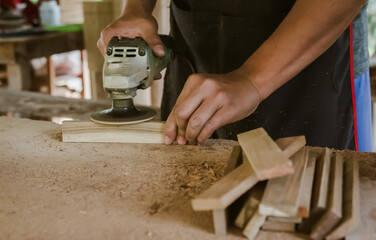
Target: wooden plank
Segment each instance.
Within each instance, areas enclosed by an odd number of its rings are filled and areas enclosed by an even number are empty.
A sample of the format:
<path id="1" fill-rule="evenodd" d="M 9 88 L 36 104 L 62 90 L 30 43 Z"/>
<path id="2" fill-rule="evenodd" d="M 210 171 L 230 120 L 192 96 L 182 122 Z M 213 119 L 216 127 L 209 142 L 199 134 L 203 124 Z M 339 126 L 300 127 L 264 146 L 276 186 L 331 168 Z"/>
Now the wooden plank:
<path id="1" fill-rule="evenodd" d="M 267 220 L 277 222 L 282 222 L 297 223 L 297 224 L 302 222 L 302 218 L 296 217 L 281 217 L 269 216 L 268 215 Z"/>
<path id="2" fill-rule="evenodd" d="M 239 134 L 238 135 L 238 141 L 241 146 L 244 153 L 243 158 L 245 157 L 249 162 L 258 178 L 258 179 L 262 180 L 274 178 L 282 176 L 293 173 L 294 169 L 291 161 L 284 155 L 282 151 L 274 141 L 270 137 L 263 128 L 259 128 L 254 130 Z"/>
<path id="3" fill-rule="evenodd" d="M 302 184 L 303 188 L 301 189 L 300 198 L 298 206 L 298 216 L 306 218 L 308 217 L 310 213 L 310 209 L 312 193 L 313 180 L 314 180 L 315 167 L 317 156 L 317 152 L 313 151 L 310 151 L 309 154 L 307 164 L 304 175 L 303 183 Z"/>
<path id="4" fill-rule="evenodd" d="M 329 179 L 330 165 L 331 160 L 332 150 L 325 148 L 325 149 L 317 160 L 315 168 L 316 168 L 315 172 L 314 181 L 312 192 L 311 212 L 309 218 L 304 219 L 302 223 L 298 228 L 301 232 L 308 233 L 310 232 L 313 225 L 322 217 L 325 212 L 327 205 L 327 192 Z"/>
<path id="5" fill-rule="evenodd" d="M 243 231 L 243 235 L 247 237 L 249 239 L 254 239 L 259 231 L 261 227 L 264 223 L 266 219 L 266 216 L 261 214 L 260 214 L 258 210 L 257 209 L 245 227 Z"/>
<path id="6" fill-rule="evenodd" d="M 239 145 L 235 145 L 232 150 L 229 160 L 226 167 L 224 171 L 224 175 L 226 175 L 242 163 L 242 151 L 240 146 Z"/>
<path id="7" fill-rule="evenodd" d="M 227 232 L 227 214 L 228 208 L 224 209 L 214 209 L 212 215 L 213 213 L 213 219 L 214 233 L 217 235 L 225 235 Z M 242 162 L 242 158 L 241 149 L 239 145 L 235 145 L 232 150 L 230 157 L 223 175 L 226 175 L 236 168 Z"/>
<path id="8" fill-rule="evenodd" d="M 325 238 L 328 239 L 341 239 L 353 231 L 358 225 L 360 221 L 360 206 L 359 173 L 359 169 L 358 162 L 353 159 L 347 159 L 344 164 L 344 168 L 343 207 L 343 216 L 342 220 L 338 226 Z"/>
<path id="9" fill-rule="evenodd" d="M 298 215 L 298 212 L 300 200 L 304 188 L 303 183 L 305 169 L 307 165 L 308 155 L 309 151 L 303 148 L 296 153 L 291 158 L 293 162 L 295 170 L 294 174 L 289 175 L 269 180 L 266 186 L 266 188 L 262 199 L 259 208 L 260 213 L 264 215 L 270 216 L 291 217 L 304 217 Z"/>
<path id="10" fill-rule="evenodd" d="M 280 149 L 284 149 L 283 150 L 284 155 L 288 158 L 298 151 L 299 150 L 306 145 L 306 141 L 305 136 L 301 136 L 287 137 L 276 140 L 276 143 Z"/>
<path id="11" fill-rule="evenodd" d="M 263 230 L 273 231 L 288 232 L 294 232 L 296 224 L 291 222 L 279 222 L 271 221 L 267 219 L 264 223 L 261 228 Z"/>
<path id="12" fill-rule="evenodd" d="M 243 161 L 245 162 L 213 185 L 196 198 L 191 201 L 193 210 L 197 211 L 201 211 L 217 209 L 223 209 L 227 207 L 243 194 L 256 184 L 259 180 L 253 169 L 250 165 L 248 161 Z M 288 168 L 285 174 L 292 172 Z M 279 148 L 280 155 L 285 155 Z M 283 157 L 284 159 L 288 159 L 284 156 Z M 290 160 L 287 161 L 291 162 Z"/>
<path id="13" fill-rule="evenodd" d="M 103 125 L 88 121 L 89 122 L 77 121 L 64 121 L 62 124 L 62 134 L 63 142 L 105 142 L 128 143 L 163 143 L 163 138 L 164 122 L 148 122 L 126 125 Z"/>
<path id="14" fill-rule="evenodd" d="M 196 198 L 192 200 L 192 206 L 193 210 L 198 211 L 210 210 L 217 209 L 223 209 L 227 207 L 244 193 L 257 183 L 259 181 L 256 175 L 251 167 L 249 163 L 245 162 L 213 185 Z"/>
<path id="15" fill-rule="evenodd" d="M 266 185 L 261 182 L 255 186 L 251 189 L 244 204 L 235 220 L 235 226 L 239 228 L 243 229 L 257 209 L 259 205 Z"/>
<path id="16" fill-rule="evenodd" d="M 340 221 L 342 217 L 342 202 L 343 180 L 343 160 L 342 156 L 337 152 L 331 162 L 331 167 L 329 184 L 328 191 L 328 206 L 326 211 L 324 215 L 320 219 L 313 227 L 310 236 L 314 239 L 323 239 Z"/>
<path id="17" fill-rule="evenodd" d="M 215 234 L 218 235 L 226 235 L 227 231 L 227 214 L 225 210 L 221 209 L 216 209 L 212 211 L 213 215 L 213 219 Z"/>

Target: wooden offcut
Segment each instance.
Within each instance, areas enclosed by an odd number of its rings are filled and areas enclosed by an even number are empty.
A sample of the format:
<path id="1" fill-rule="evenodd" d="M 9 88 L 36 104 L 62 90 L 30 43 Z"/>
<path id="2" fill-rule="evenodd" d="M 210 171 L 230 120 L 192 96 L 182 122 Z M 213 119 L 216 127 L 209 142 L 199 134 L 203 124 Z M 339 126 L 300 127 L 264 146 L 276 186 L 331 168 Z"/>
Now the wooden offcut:
<path id="1" fill-rule="evenodd" d="M 213 213 L 213 219 L 215 234 L 218 235 L 225 235 L 227 232 L 227 214 L 226 210 L 222 209 L 217 209 L 212 211 Z"/>
<path id="2" fill-rule="evenodd" d="M 236 218 L 235 222 L 235 226 L 242 229 L 250 219 L 258 208 L 265 188 L 265 184 L 262 182 L 260 182 L 249 191 L 247 198 Z"/>
<path id="3" fill-rule="evenodd" d="M 343 217 L 340 223 L 326 238 L 332 240 L 339 239 L 343 238 L 354 230 L 358 226 L 360 219 L 360 207 L 359 170 L 358 161 L 351 159 L 347 159 L 344 164 L 344 168 L 343 207 Z"/>
<path id="4" fill-rule="evenodd" d="M 227 232 L 227 213 L 228 209 L 224 209 L 215 209 L 212 211 L 213 219 L 214 233 L 217 235 L 225 235 Z M 242 162 L 242 158 L 241 149 L 239 145 L 235 145 L 232 150 L 224 172 L 224 175 L 226 175 L 236 168 Z"/>
<path id="5" fill-rule="evenodd" d="M 325 149 L 316 162 L 315 171 L 314 182 L 312 192 L 311 209 L 310 216 L 303 220 L 302 224 L 300 224 L 298 229 L 302 232 L 306 233 L 310 232 L 313 225 L 322 217 L 325 212 L 327 205 L 328 186 L 329 182 L 330 164 L 331 160 L 332 150 L 327 148 Z"/>
<path id="6" fill-rule="evenodd" d="M 342 156 L 337 152 L 331 162 L 331 167 L 329 184 L 328 191 L 328 205 L 324 215 L 320 219 L 313 227 L 310 235 L 312 239 L 323 239 L 340 221 L 342 217 L 342 202 L 343 180 L 343 160 Z"/>
<path id="7" fill-rule="evenodd" d="M 226 167 L 224 171 L 224 175 L 226 175 L 234 169 L 239 165 L 242 163 L 242 151 L 240 146 L 239 145 L 235 145 L 232 150 L 229 160 Z"/>
<path id="8" fill-rule="evenodd" d="M 242 160 L 244 161 L 241 165 L 221 179 L 196 198 L 192 200 L 192 208 L 196 211 L 201 211 L 217 209 L 223 209 L 227 207 L 253 186 L 260 180 L 256 174 L 253 168 L 248 161 Z M 278 149 L 273 148 L 271 151 L 277 151 L 277 155 L 282 158 L 285 165 L 291 165 L 291 168 L 289 167 L 282 168 L 278 173 L 279 176 L 284 172 L 285 175 L 290 173 L 294 170 L 291 161 L 287 157 L 288 154 L 285 154 L 269 137 L 263 129 L 264 134 L 251 136 L 250 138 L 257 138 L 261 142 L 263 141 L 274 146 Z M 281 166 L 279 157 L 274 161 L 267 161 L 271 168 L 275 168 L 275 166 Z M 253 162 L 260 161 L 265 161 L 262 154 L 258 160 L 254 159 Z M 300 137 L 296 139 L 302 147 L 305 143 L 302 142 Z M 287 152 L 292 152 L 290 147 L 286 146 L 289 151 Z M 247 137 L 246 138 L 242 138 L 245 142 Z M 256 141 L 254 139 L 250 142 Z M 270 143 L 271 140 L 274 143 Z M 252 148 L 248 148 L 249 151 Z M 255 151 L 259 151 L 256 148 Z"/>
<path id="9" fill-rule="evenodd" d="M 263 230 L 273 231 L 288 232 L 294 232 L 295 230 L 295 223 L 289 222 L 279 222 L 271 221 L 267 219 L 264 223 L 261 228 Z"/>
<path id="10" fill-rule="evenodd" d="M 164 122 L 148 122 L 125 125 L 108 125 L 100 124 L 88 121 L 63 121 L 62 126 L 62 136 L 63 142 L 102 142 L 125 143 L 163 143 Z"/>
<path id="11" fill-rule="evenodd" d="M 305 170 L 307 165 L 308 155 L 308 151 L 305 147 L 293 155 L 291 158 L 293 162 L 295 170 L 294 174 L 289 175 L 269 180 L 266 186 L 266 188 L 261 202 L 259 208 L 260 213 L 264 215 L 270 216 L 291 217 L 303 217 L 298 215 L 299 203 L 304 189 L 303 182 Z"/>
<path id="12" fill-rule="evenodd" d="M 304 146 L 306 145 L 306 141 L 305 136 L 301 135 L 302 136 L 297 136 L 281 138 L 277 140 L 276 139 L 276 143 L 280 149 L 282 149 L 285 156 L 288 158 L 298 151 L 299 150 Z"/>
<path id="13" fill-rule="evenodd" d="M 310 213 L 310 209 L 312 192 L 313 180 L 314 180 L 315 166 L 317 157 L 317 153 L 313 151 L 310 151 L 309 154 L 307 164 L 305 171 L 303 175 L 303 181 L 301 187 L 300 200 L 299 198 L 298 211 L 297 216 L 306 218 L 308 217 Z"/>
<path id="14" fill-rule="evenodd" d="M 248 162 L 245 162 L 232 171 L 209 188 L 196 198 L 192 200 L 192 206 L 193 210 L 197 211 L 201 211 L 219 209 L 223 209 L 227 207 L 232 203 L 244 193 L 257 183 L 259 180 L 251 167 Z"/>
<path id="15" fill-rule="evenodd" d="M 279 217 L 269 216 L 268 215 L 267 220 L 275 222 L 284 222 L 300 224 L 302 222 L 302 218 L 296 217 Z"/>
<path id="16" fill-rule="evenodd" d="M 264 223 L 266 219 L 266 216 L 261 214 L 260 214 L 258 210 L 257 209 L 245 227 L 243 231 L 243 235 L 247 237 L 249 239 L 254 239 L 259 231 L 261 227 Z"/>
<path id="17" fill-rule="evenodd" d="M 263 128 L 259 128 L 254 130 L 243 133 L 238 135 L 238 139 L 239 143 L 242 148 L 244 155 L 243 154 L 244 161 L 248 160 L 252 167 L 259 180 L 264 180 L 278 177 L 293 173 L 294 171 L 293 164 L 277 145 L 270 137 Z"/>

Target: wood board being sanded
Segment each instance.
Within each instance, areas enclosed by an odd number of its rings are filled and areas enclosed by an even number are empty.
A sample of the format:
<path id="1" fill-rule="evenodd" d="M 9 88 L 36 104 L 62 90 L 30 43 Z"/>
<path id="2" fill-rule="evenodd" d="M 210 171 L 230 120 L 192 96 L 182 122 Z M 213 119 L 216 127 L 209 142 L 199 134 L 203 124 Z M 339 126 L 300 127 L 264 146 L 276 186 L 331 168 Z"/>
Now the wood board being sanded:
<path id="1" fill-rule="evenodd" d="M 103 142 L 126 143 L 163 143 L 163 134 L 165 123 L 163 122 L 152 122 L 154 121 L 125 125 L 108 125 L 100 124 L 89 121 L 63 121 L 62 126 L 62 134 L 63 142 Z"/>

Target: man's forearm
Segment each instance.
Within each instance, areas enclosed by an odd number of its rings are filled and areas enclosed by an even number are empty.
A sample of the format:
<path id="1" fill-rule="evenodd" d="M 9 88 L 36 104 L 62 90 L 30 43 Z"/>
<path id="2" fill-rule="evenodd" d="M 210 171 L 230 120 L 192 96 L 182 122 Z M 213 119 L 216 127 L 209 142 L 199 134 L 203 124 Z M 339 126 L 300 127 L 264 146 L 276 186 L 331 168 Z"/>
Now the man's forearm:
<path id="1" fill-rule="evenodd" d="M 366 2 L 366 0 L 350 0 L 346 1 L 338 0 L 297 0 L 291 11 L 269 39 L 266 40 L 262 45 L 245 63 L 242 68 L 248 75 L 250 79 L 256 86 L 263 100 L 264 99 L 301 71 L 318 57 L 333 44 L 353 20 L 360 11 Z"/>
<path id="2" fill-rule="evenodd" d="M 151 14 L 155 6 L 156 2 L 156 0 L 127 0 L 125 8 L 123 14 L 132 13 L 136 12 L 139 13 L 144 13 Z"/>

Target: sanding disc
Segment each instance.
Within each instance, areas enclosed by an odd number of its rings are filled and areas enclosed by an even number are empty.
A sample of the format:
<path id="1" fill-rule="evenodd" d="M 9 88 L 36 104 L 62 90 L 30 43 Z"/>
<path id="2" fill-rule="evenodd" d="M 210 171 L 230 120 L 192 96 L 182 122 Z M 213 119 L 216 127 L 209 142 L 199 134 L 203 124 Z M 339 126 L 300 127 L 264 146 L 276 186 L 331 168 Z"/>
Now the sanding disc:
<path id="1" fill-rule="evenodd" d="M 111 125 L 116 125 L 133 124 L 148 121 L 152 119 L 156 115 L 156 111 L 152 109 L 145 107 L 138 107 L 130 110 L 128 109 L 118 109 L 112 108 L 95 112 L 91 115 L 90 119 L 94 122 Z"/>

